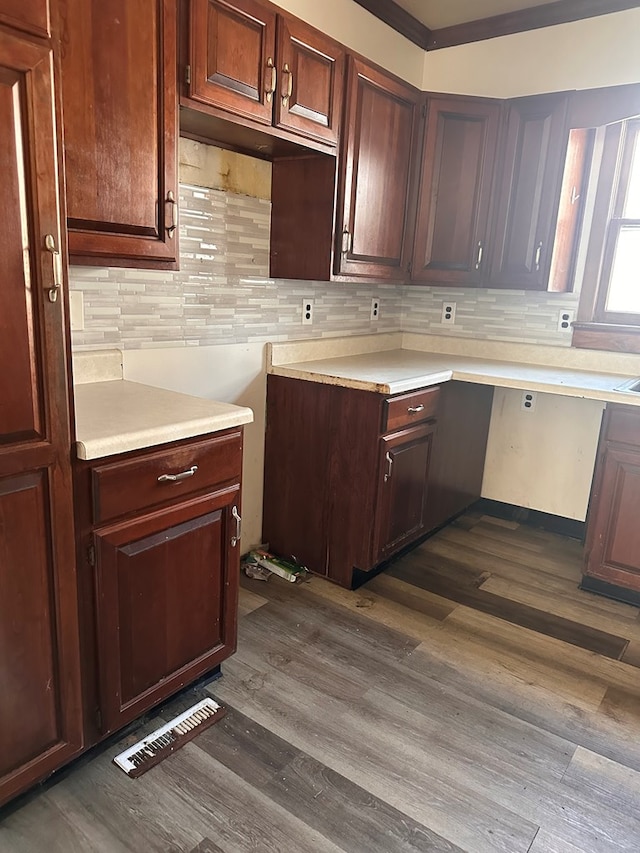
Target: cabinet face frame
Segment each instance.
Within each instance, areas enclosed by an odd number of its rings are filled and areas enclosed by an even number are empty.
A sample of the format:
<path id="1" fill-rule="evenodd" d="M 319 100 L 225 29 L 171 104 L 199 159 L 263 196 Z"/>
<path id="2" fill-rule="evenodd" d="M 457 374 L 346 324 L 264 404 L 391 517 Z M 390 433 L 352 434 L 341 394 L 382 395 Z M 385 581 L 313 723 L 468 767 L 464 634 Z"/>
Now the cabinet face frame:
<path id="1" fill-rule="evenodd" d="M 11 394 L 2 393 L 10 408 L 22 396 L 20 423 L 4 420 L 5 435 L 0 436 L 0 500 L 3 504 L 2 552 L 20 559 L 41 585 L 20 587 L 25 575 L 12 574 L 11 582 L 0 586 L 13 591 L 0 604 L 5 626 L 11 619 L 27 618 L 30 606 L 41 612 L 31 630 L 17 632 L 19 648 L 0 643 L 22 665 L 13 692 L 24 699 L 24 726 L 3 734 L 13 738 L 13 754 L 9 763 L 0 767 L 0 805 L 49 774 L 80 751 L 83 744 L 80 681 L 79 639 L 70 462 L 70 416 L 68 404 L 64 283 L 65 229 L 61 220 L 58 153 L 61 141 L 51 48 L 0 27 L 0 65 L 3 81 L 0 105 L 3 117 L 0 151 L 4 179 L 6 224 L 0 255 L 5 276 L 2 285 L 4 311 L 0 317 L 0 343 Z M 41 720 L 37 693 L 50 708 L 50 725 Z M 51 235 L 59 257 L 46 250 L 45 235 Z M 0 573 L 12 572 L 13 565 L 0 564 Z"/>
<path id="2" fill-rule="evenodd" d="M 96 555 L 96 599 L 100 700 L 102 715 L 102 735 L 112 731 L 133 720 L 149 708 L 215 667 L 235 650 L 240 545 L 232 540 L 235 530 L 235 522 L 232 517 L 232 507 L 239 508 L 240 486 L 234 486 L 141 516 L 127 519 L 95 531 Z M 169 673 L 137 695 L 126 700 L 121 697 L 122 682 L 119 607 L 119 590 L 117 574 L 118 550 L 198 519 L 209 514 L 218 514 L 221 527 L 221 601 L 217 603 L 221 619 L 219 643 L 202 651 L 199 656 Z M 190 630 L 186 622 L 183 630 Z"/>
<path id="3" fill-rule="evenodd" d="M 419 133 L 421 127 L 418 91 L 351 56 L 348 64 L 346 105 L 339 173 L 338 212 L 336 220 L 334 271 L 337 276 L 365 277 L 379 280 L 406 281 L 409 277 L 413 239 Z M 397 120 L 404 114 L 404 126 L 383 148 L 389 153 L 394 142 L 404 150 L 389 156 L 389 163 L 395 163 L 396 172 L 385 176 L 374 187 L 363 172 L 367 161 L 363 159 L 362 134 L 367 133 L 372 141 L 388 126 L 383 116 L 374 116 L 371 111 L 381 104 L 394 112 Z M 382 240 L 387 250 L 373 254 L 361 249 L 372 240 Z M 375 234 L 371 233 L 372 222 L 379 219 L 386 225 L 385 229 L 375 226 Z M 396 242 L 396 252 L 391 254 L 387 249 Z M 360 194 L 366 184 L 366 197 Z M 368 103 L 369 116 L 364 115 Z"/>

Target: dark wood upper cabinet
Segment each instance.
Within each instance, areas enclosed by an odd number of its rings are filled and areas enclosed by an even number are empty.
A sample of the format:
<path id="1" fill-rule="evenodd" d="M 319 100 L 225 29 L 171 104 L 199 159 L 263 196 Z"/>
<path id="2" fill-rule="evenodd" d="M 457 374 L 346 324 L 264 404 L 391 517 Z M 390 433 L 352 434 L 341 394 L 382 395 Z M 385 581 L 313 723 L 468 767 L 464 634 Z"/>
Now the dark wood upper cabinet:
<path id="1" fill-rule="evenodd" d="M 4 220 L 0 254 L 0 358 L 7 369 L 0 374 L 0 679 L 0 805 L 47 775 L 79 751 L 82 745 L 79 648 L 70 457 L 70 423 L 67 392 L 63 279 L 64 227 L 59 209 L 57 117 L 54 110 L 53 58 L 49 45 L 31 42 L 8 30 L 0 29 L 0 172 L 3 177 Z"/>
<path id="2" fill-rule="evenodd" d="M 277 51 L 279 74 L 279 85 L 275 100 L 275 126 L 337 146 L 342 107 L 345 54 L 338 44 L 311 27 L 293 18 L 278 16 L 278 28 Z"/>
<path id="3" fill-rule="evenodd" d="M 176 69 L 176 4 L 170 0 L 105 0 L 91 4 L 81 0 L 59 0 L 59 30 L 62 77 L 69 246 L 72 261 L 144 267 L 174 268 L 178 257 L 177 116 Z"/>
<path id="4" fill-rule="evenodd" d="M 422 155 L 422 169 L 412 273 L 412 280 L 416 282 L 463 285 L 478 285 L 483 278 L 489 232 L 489 208 L 500 118 L 500 103 L 485 98 L 427 98 L 427 118 Z"/>
<path id="5" fill-rule="evenodd" d="M 569 135 L 566 123 L 568 96 L 562 93 L 514 99 L 508 103 L 503 132 L 503 147 L 499 158 L 494 192 L 495 208 L 489 278 L 487 286 L 517 289 L 546 290 L 550 272 L 563 171 Z"/>
<path id="6" fill-rule="evenodd" d="M 277 91 L 276 42 L 276 11 L 255 0 L 191 0 L 190 37 L 190 75 L 189 94 L 192 99 L 268 125 L 272 123 L 273 101 Z"/>
<path id="7" fill-rule="evenodd" d="M 48 37 L 50 33 L 50 7 L 49 0 L 3 0 L 0 12 L 0 23 L 12 28 L 25 31 L 41 37 Z"/>
<path id="8" fill-rule="evenodd" d="M 349 62 L 344 134 L 340 172 L 339 212 L 336 228 L 335 273 L 347 276 L 362 276 L 384 280 L 404 280 L 408 278 L 413 237 L 413 211 L 416 157 L 419 123 L 419 91 L 352 56 Z"/>
<path id="9" fill-rule="evenodd" d="M 276 7 L 257 0 L 190 0 L 187 90 L 190 108 L 201 104 L 223 112 L 229 121 L 244 120 L 289 133 L 333 147 L 337 144 L 341 113 L 344 70 L 344 52 L 340 45 L 303 22 L 289 16 L 279 14 Z"/>

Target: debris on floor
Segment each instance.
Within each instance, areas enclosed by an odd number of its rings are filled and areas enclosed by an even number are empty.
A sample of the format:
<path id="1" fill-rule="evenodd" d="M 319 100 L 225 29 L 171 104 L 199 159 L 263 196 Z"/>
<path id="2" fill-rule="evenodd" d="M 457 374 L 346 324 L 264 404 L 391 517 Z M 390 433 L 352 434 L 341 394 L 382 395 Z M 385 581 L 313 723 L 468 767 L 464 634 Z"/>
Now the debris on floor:
<path id="1" fill-rule="evenodd" d="M 293 558 L 289 560 L 285 560 L 270 553 L 266 549 L 259 548 L 249 552 L 242 557 L 241 565 L 247 577 L 267 581 L 272 574 L 277 575 L 292 583 L 301 582 L 307 579 L 309 573 L 307 569 Z"/>

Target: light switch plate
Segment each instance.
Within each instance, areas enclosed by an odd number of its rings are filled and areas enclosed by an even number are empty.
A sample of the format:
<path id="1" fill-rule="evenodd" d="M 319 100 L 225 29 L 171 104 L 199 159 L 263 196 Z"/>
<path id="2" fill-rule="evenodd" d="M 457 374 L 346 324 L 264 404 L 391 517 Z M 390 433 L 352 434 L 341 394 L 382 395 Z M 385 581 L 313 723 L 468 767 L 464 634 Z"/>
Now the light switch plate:
<path id="1" fill-rule="evenodd" d="M 69 290 L 69 297 L 70 327 L 72 331 L 81 331 L 85 329 L 84 308 L 84 295 L 82 291 Z"/>

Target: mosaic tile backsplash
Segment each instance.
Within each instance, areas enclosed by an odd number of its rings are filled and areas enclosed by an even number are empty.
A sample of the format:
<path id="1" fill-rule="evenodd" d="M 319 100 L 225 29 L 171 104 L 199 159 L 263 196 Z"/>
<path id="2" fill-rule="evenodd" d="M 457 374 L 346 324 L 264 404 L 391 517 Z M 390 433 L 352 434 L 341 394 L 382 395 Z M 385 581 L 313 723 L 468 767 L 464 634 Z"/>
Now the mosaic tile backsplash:
<path id="1" fill-rule="evenodd" d="M 118 268 L 70 267 L 70 288 L 84 292 L 85 330 L 73 332 L 74 349 L 118 346 L 123 349 L 166 346 L 191 346 L 324 337 L 399 330 L 556 345 L 570 345 L 570 333 L 557 331 L 560 310 L 577 308 L 577 295 L 528 294 L 521 292 L 339 284 L 268 279 L 270 201 L 184 184 L 180 185 L 181 267 L 179 272 L 129 270 Z M 441 322 L 442 301 L 456 301 L 456 325 L 444 327 Z M 302 300 L 311 297 L 314 301 L 314 324 L 302 325 Z M 380 301 L 380 319 L 371 321 L 371 302 L 374 297 Z"/>

